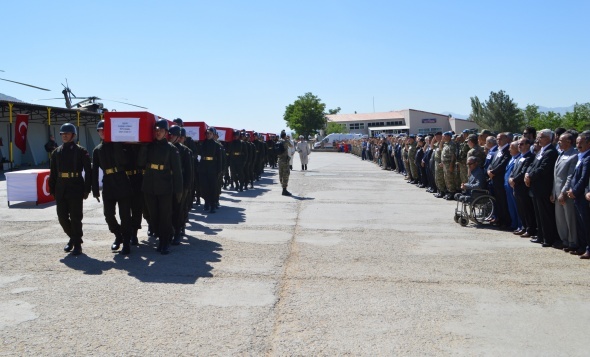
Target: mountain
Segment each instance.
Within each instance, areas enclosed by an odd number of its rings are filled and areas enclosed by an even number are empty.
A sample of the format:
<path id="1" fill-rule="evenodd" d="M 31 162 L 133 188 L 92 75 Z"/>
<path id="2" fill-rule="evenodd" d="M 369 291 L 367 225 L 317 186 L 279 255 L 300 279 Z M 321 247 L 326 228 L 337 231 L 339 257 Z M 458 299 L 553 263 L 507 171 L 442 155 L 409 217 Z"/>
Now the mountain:
<path id="1" fill-rule="evenodd" d="M 17 102 L 22 102 L 22 101 L 16 98 L 0 93 L 0 100 L 10 101 Z"/>
<path id="2" fill-rule="evenodd" d="M 573 112 L 574 108 L 574 105 L 572 105 L 568 107 L 549 107 L 539 106 L 538 111 L 546 113 L 550 111 L 561 114 L 562 115 L 566 114 L 568 112 Z"/>
<path id="3" fill-rule="evenodd" d="M 460 119 L 466 119 L 470 116 L 469 115 L 459 114 L 451 112 L 443 112 L 440 114 L 449 115 L 450 115 L 455 118 Z"/>

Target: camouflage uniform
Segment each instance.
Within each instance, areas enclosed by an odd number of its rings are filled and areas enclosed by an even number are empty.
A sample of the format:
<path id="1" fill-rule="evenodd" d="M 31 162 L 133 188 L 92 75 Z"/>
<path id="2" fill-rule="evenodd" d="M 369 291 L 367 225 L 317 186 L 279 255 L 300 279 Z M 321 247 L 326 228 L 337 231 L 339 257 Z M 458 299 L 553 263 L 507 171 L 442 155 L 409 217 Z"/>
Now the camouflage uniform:
<path id="1" fill-rule="evenodd" d="M 438 192 L 441 193 L 446 192 L 446 187 L 444 179 L 444 174 L 443 169 L 444 168 L 440 167 L 441 161 L 442 147 L 441 149 L 437 143 L 437 146 L 434 153 L 435 167 L 435 181 Z"/>
<path id="2" fill-rule="evenodd" d="M 468 179 L 468 169 L 466 164 L 468 153 L 470 149 L 467 143 L 467 139 L 459 145 L 457 161 L 459 183 L 457 187 L 460 187 L 460 183 L 466 183 Z"/>
<path id="3" fill-rule="evenodd" d="M 290 169 L 289 165 L 290 159 L 288 153 L 289 148 L 292 146 L 290 141 L 281 139 L 280 142 L 285 148 L 283 153 L 278 155 L 279 175 L 280 183 L 283 189 L 287 189 L 290 173 Z"/>
<path id="4" fill-rule="evenodd" d="M 468 157 L 469 157 L 473 156 L 478 158 L 480 166 L 482 169 L 485 162 L 486 156 L 484 149 L 480 146 L 476 144 L 475 146 L 468 151 L 467 156 Z"/>
<path id="5" fill-rule="evenodd" d="M 454 141 L 450 141 L 445 143 L 441 154 L 441 160 L 443 164 L 444 176 L 445 183 L 447 192 L 454 193 L 456 190 L 455 180 L 453 170 L 456 160 L 456 145 Z"/>
<path id="6" fill-rule="evenodd" d="M 402 147 L 402 155 L 404 166 L 406 169 L 406 175 L 409 180 L 411 180 L 413 179 L 409 162 L 409 155 L 408 148 L 406 144 L 403 144 Z"/>
<path id="7" fill-rule="evenodd" d="M 414 142 L 408 145 L 408 162 L 410 166 L 411 175 L 413 180 L 417 180 L 419 176 L 418 172 L 418 168 L 416 165 L 415 158 L 417 150 L 417 144 L 414 140 Z"/>

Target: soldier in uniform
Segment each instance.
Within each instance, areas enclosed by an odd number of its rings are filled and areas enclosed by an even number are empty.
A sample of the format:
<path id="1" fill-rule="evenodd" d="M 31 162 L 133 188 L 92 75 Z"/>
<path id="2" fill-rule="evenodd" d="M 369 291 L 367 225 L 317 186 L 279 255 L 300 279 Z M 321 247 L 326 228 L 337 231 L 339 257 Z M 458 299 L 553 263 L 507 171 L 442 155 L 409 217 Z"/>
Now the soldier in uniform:
<path id="1" fill-rule="evenodd" d="M 468 140 L 469 132 L 468 128 L 462 131 L 462 137 L 460 141 L 457 160 L 457 165 L 460 183 L 466 183 L 468 178 L 468 173 L 467 160 L 468 154 L 470 147 L 467 142 Z"/>
<path id="2" fill-rule="evenodd" d="M 173 144 L 169 143 L 166 137 L 169 129 L 167 120 L 159 119 L 155 124 L 155 138 L 153 142 L 143 146 L 139 156 L 139 166 L 146 166 L 142 186 L 146 206 L 149 213 L 151 227 L 154 233 L 159 239 L 158 251 L 164 255 L 169 253 L 169 243 L 173 233 L 172 218 L 172 203 L 179 204 L 184 190 L 180 155 L 178 150 Z"/>
<path id="3" fill-rule="evenodd" d="M 186 219 L 186 215 L 187 201 L 190 197 L 189 193 L 191 189 L 191 184 L 193 181 L 193 176 L 192 154 L 191 150 L 180 142 L 180 138 L 182 137 L 182 128 L 174 124 L 169 130 L 170 143 L 174 144 L 180 155 L 183 188 L 180 202 L 173 202 L 172 207 L 172 224 L 175 231 L 171 245 L 179 245 L 180 243 Z"/>
<path id="4" fill-rule="evenodd" d="M 269 167 L 274 168 L 278 167 L 277 166 L 277 154 L 275 151 L 275 145 L 276 145 L 278 141 L 278 140 L 275 134 L 271 135 L 271 139 L 268 144 L 268 154 L 267 152 L 269 159 Z"/>
<path id="5" fill-rule="evenodd" d="M 288 153 L 289 149 L 292 145 L 290 141 L 286 139 L 287 136 L 284 130 L 280 134 L 280 138 L 279 145 L 282 145 L 283 147 L 282 153 L 278 154 L 279 172 L 279 177 L 282 188 L 282 195 L 291 196 L 292 194 L 287 190 L 290 173 L 289 162 L 289 157 Z"/>
<path id="6" fill-rule="evenodd" d="M 193 174 L 192 176 L 194 181 L 191 184 L 191 196 L 189 199 L 191 207 L 193 202 L 193 201 L 197 201 L 198 205 L 197 184 L 196 179 L 197 175 L 196 170 L 196 166 L 195 164 L 197 160 L 197 145 L 195 141 L 189 136 L 185 136 L 184 142 L 183 144 L 191 150 L 193 163 Z M 179 128 L 184 128 L 184 124 L 182 118 L 177 118 L 173 120 Z"/>
<path id="7" fill-rule="evenodd" d="M 245 161 L 247 157 L 247 152 L 245 147 L 243 143 L 240 139 L 240 134 L 239 130 L 234 130 L 233 136 L 233 140 L 230 144 L 228 150 L 230 159 L 229 161 L 231 173 L 231 184 L 230 189 L 234 189 L 235 184 L 235 191 L 243 191 L 243 187 L 245 180 L 244 175 L 244 171 Z"/>
<path id="8" fill-rule="evenodd" d="M 444 198 L 448 200 L 454 199 L 454 195 L 457 190 L 455 185 L 454 172 L 455 165 L 456 161 L 456 146 L 455 142 L 451 140 L 453 134 L 449 131 L 443 134 L 443 142 L 444 144 L 441 155 L 441 164 L 443 168 L 445 184 L 447 192 L 447 194 Z"/>
<path id="9" fill-rule="evenodd" d="M 110 232 L 115 235 L 115 240 L 111 246 L 111 250 L 115 251 L 119 249 L 122 242 L 123 248 L 120 253 L 125 254 L 130 254 L 130 247 L 132 231 L 131 216 L 131 198 L 133 191 L 130 181 L 123 166 L 124 158 L 122 148 L 123 143 L 108 143 L 104 142 L 104 119 L 97 124 L 97 132 L 102 142 L 94 148 L 92 163 L 93 170 L 92 175 L 92 189 L 93 195 L 100 203 L 99 167 L 103 172 L 102 184 L 103 208 L 103 213 Z M 116 215 L 116 209 L 117 205 L 119 214 L 120 224 L 117 220 Z"/>
<path id="10" fill-rule="evenodd" d="M 483 163 L 484 165 L 486 156 L 484 150 L 480 145 L 479 147 L 478 135 L 476 134 L 470 134 L 467 139 L 466 142 L 469 148 L 470 148 L 467 154 L 467 158 L 473 156 L 477 158 L 477 162 L 483 169 Z"/>
<path id="11" fill-rule="evenodd" d="M 256 159 L 256 150 L 255 146 L 251 140 L 250 134 L 245 132 L 245 139 L 244 143 L 245 143 L 248 151 L 248 155 L 247 160 L 245 167 L 245 173 L 246 183 L 244 188 L 247 190 L 248 183 L 250 184 L 250 188 L 253 188 L 254 176 L 254 163 Z"/>
<path id="12" fill-rule="evenodd" d="M 415 161 L 417 151 L 417 147 L 416 138 L 414 134 L 409 135 L 407 140 L 408 150 L 408 161 L 411 173 L 411 178 L 410 183 L 414 184 L 419 182 L 419 177 L 418 168 Z"/>
<path id="13" fill-rule="evenodd" d="M 207 130 L 206 139 L 201 143 L 199 155 L 200 155 L 199 172 L 201 187 L 201 192 L 205 201 L 204 208 L 205 210 L 209 210 L 210 213 L 215 213 L 215 204 L 218 200 L 218 190 L 217 188 L 219 175 L 222 171 L 222 154 L 220 146 L 214 141 L 214 136 L 216 135 L 216 131 L 214 127 L 209 127 Z"/>
<path id="14" fill-rule="evenodd" d="M 90 192 L 92 183 L 91 164 L 88 151 L 75 143 L 76 127 L 70 123 L 61 125 L 60 134 L 63 144 L 52 152 L 50 158 L 49 191 L 55 197 L 57 213 L 59 222 L 69 239 L 64 248 L 64 252 L 71 252 L 74 256 L 82 253 L 82 238 L 83 200 L 87 199 Z"/>
<path id="15" fill-rule="evenodd" d="M 143 180 L 143 167 L 138 167 L 138 158 L 140 145 L 134 144 L 122 144 L 122 164 L 126 174 L 130 180 L 131 186 L 131 225 L 132 229 L 131 240 L 131 245 L 138 245 L 139 243 L 137 234 L 139 229 L 141 229 L 142 218 L 142 214 L 149 218 L 146 207 L 145 209 L 143 193 L 141 189 Z"/>
<path id="16" fill-rule="evenodd" d="M 194 186 L 196 181 L 194 177 L 195 173 L 195 164 L 196 160 L 191 160 L 191 167 L 192 179 L 190 185 L 190 189 L 187 197 L 185 201 L 186 205 L 184 215 L 184 222 L 188 224 L 188 213 L 192 207 L 193 201 L 193 192 L 195 191 Z M 186 141 L 187 137 L 185 128 L 181 128 L 181 134 L 179 142 L 184 145 Z M 185 229 L 183 225 L 181 234 L 184 234 Z M 196 157 L 196 156 L 189 147 L 192 156 Z M 195 143 L 195 149 L 198 147 Z M 184 174 L 183 177 L 184 179 Z"/>
<path id="17" fill-rule="evenodd" d="M 218 178 L 217 192 L 215 204 L 215 208 L 219 209 L 220 205 L 219 200 L 222 190 L 223 182 L 223 175 L 228 166 L 227 159 L 226 150 L 224 145 L 219 139 L 218 131 L 214 131 L 214 138 L 215 142 L 219 145 L 221 151 L 222 169 L 219 173 Z"/>
<path id="18" fill-rule="evenodd" d="M 254 135 L 254 144 L 256 149 L 255 151 L 256 155 L 255 168 L 255 177 L 256 181 L 260 180 L 262 173 L 263 173 L 266 150 L 266 146 L 262 140 L 261 135 L 255 132 Z"/>

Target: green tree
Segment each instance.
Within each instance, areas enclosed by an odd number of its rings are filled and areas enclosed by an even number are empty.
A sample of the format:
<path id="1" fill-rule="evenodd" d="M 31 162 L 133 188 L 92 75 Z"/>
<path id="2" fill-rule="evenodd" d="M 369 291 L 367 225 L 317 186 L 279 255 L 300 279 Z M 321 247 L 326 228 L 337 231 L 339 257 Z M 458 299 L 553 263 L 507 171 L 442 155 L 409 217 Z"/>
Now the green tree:
<path id="1" fill-rule="evenodd" d="M 567 112 L 563 117 L 563 126 L 567 128 L 573 128 L 581 132 L 581 131 L 590 129 L 590 103 L 580 104 L 576 103 L 574 106 L 573 112 Z"/>
<path id="2" fill-rule="evenodd" d="M 330 115 L 338 114 L 342 108 L 338 107 L 334 109 L 329 109 L 328 112 L 329 116 Z"/>
<path id="3" fill-rule="evenodd" d="M 551 129 L 553 130 L 563 125 L 562 118 L 561 114 L 553 112 L 554 111 L 550 111 L 546 113 L 539 113 L 538 117 L 529 122 L 529 125 L 534 127 L 538 130 L 545 129 Z"/>
<path id="4" fill-rule="evenodd" d="M 326 105 L 316 96 L 309 92 L 299 97 L 294 103 L 287 106 L 283 117 L 287 125 L 288 126 L 305 137 L 318 133 L 319 130 L 324 128 L 326 124 L 325 113 L 324 114 Z"/>
<path id="5" fill-rule="evenodd" d="M 538 110 L 539 108 L 540 107 L 534 104 L 528 104 L 525 109 L 521 109 L 521 113 L 523 120 L 523 124 L 526 126 L 535 126 L 531 124 L 531 123 L 538 119 L 540 116 L 540 114 Z"/>
<path id="6" fill-rule="evenodd" d="M 332 122 L 328 122 L 327 126 L 326 127 L 326 135 L 333 133 L 349 133 L 349 129 L 344 125 L 338 123 Z"/>
<path id="7" fill-rule="evenodd" d="M 481 103 L 477 96 L 471 98 L 472 112 L 469 117 L 481 127 L 498 132 L 504 131 L 517 132 L 521 130 L 523 122 L 523 118 L 522 113 L 515 102 L 502 90 L 498 92 L 491 92 L 488 101 Z"/>

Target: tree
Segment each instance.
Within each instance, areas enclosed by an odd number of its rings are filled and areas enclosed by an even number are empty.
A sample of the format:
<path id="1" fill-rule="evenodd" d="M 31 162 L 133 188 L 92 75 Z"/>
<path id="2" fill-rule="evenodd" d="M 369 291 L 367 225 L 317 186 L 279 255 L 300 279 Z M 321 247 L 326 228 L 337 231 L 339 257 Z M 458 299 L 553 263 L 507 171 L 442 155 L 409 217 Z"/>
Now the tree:
<path id="1" fill-rule="evenodd" d="M 573 112 L 567 112 L 563 117 L 563 126 L 567 128 L 573 128 L 581 132 L 581 131 L 590 129 L 590 103 L 581 104 L 575 103 Z"/>
<path id="2" fill-rule="evenodd" d="M 477 96 L 471 98 L 472 112 L 469 117 L 481 127 L 498 132 L 506 131 L 517 132 L 521 130 L 523 123 L 523 118 L 521 110 L 519 110 L 516 103 L 502 90 L 498 92 L 491 91 L 489 99 L 482 104 Z"/>
<path id="3" fill-rule="evenodd" d="M 553 112 L 554 111 L 550 111 L 546 113 L 539 113 L 538 117 L 529 122 L 529 125 L 534 127 L 538 130 L 545 129 L 549 129 L 553 130 L 563 125 L 562 118 L 561 114 Z"/>
<path id="4" fill-rule="evenodd" d="M 338 107 L 334 109 L 329 109 L 328 112 L 329 116 L 330 115 L 338 114 L 342 108 Z"/>
<path id="5" fill-rule="evenodd" d="M 325 109 L 326 105 L 316 96 L 309 92 L 299 97 L 294 103 L 287 106 L 284 115 L 284 119 L 288 126 L 305 137 L 318 133 L 319 130 L 324 128 L 326 123 L 325 114 Z"/>
<path id="6" fill-rule="evenodd" d="M 328 122 L 327 126 L 326 127 L 326 135 L 330 134 L 331 133 L 349 133 L 349 129 L 344 125 L 338 123 L 332 122 Z"/>
<path id="7" fill-rule="evenodd" d="M 521 112 L 523 119 L 523 124 L 526 126 L 534 126 L 532 123 L 540 118 L 540 114 L 538 110 L 539 108 L 540 107 L 534 104 L 528 104 L 525 109 L 522 109 Z"/>

